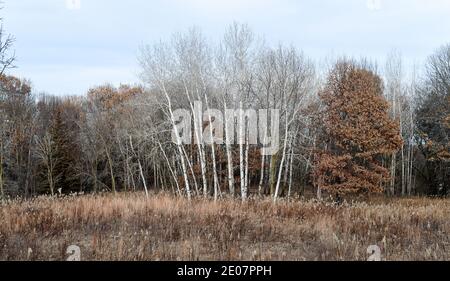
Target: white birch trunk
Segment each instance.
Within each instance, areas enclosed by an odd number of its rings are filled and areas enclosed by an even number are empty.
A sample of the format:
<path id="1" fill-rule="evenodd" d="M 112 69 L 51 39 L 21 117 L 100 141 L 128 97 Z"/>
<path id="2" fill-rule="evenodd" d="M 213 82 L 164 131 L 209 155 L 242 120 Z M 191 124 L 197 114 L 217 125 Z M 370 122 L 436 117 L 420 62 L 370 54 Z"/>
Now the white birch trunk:
<path id="1" fill-rule="evenodd" d="M 193 115 L 194 121 L 194 135 L 196 140 L 200 163 L 203 187 L 203 194 L 205 198 L 207 197 L 208 183 L 206 177 L 206 165 L 205 152 L 203 140 L 202 129 L 202 115 L 201 108 L 197 109 L 193 104 L 188 90 L 185 84 L 185 93 L 189 101 L 189 104 Z"/>
<path id="2" fill-rule="evenodd" d="M 246 192 L 248 193 L 249 187 L 248 183 L 249 173 L 249 160 L 248 162 L 249 156 L 249 135 L 248 137 L 249 132 L 248 127 L 248 123 L 246 126 L 246 138 L 245 157 L 245 179 L 244 184 Z M 247 195 L 248 197 L 248 194 Z"/>
<path id="3" fill-rule="evenodd" d="M 149 196 L 148 190 L 145 178 L 143 173 L 143 169 L 140 161 L 139 156 L 135 151 L 133 145 L 132 138 L 133 137 L 129 136 L 130 147 L 135 155 L 137 159 L 141 178 L 144 188 L 146 195 L 147 199 Z M 134 180 L 133 181 L 134 183 Z"/>
<path id="4" fill-rule="evenodd" d="M 284 145 L 283 150 L 282 157 L 279 170 L 277 182 L 274 197 L 274 202 L 278 201 L 277 200 L 281 182 L 282 174 L 283 169 L 286 156 L 287 145 L 288 139 L 288 126 L 287 117 L 286 115 L 285 134 Z"/>
<path id="5" fill-rule="evenodd" d="M 240 177 L 241 193 L 242 201 L 246 201 L 247 199 L 247 192 L 245 184 L 245 175 L 244 154 L 244 126 L 243 122 L 244 116 L 242 100 L 240 103 L 239 124 L 239 141 L 240 161 Z"/>
<path id="6" fill-rule="evenodd" d="M 191 198 L 191 194 L 188 176 L 185 160 L 182 147 L 182 142 L 179 135 L 178 129 L 175 123 L 172 107 L 171 100 L 164 86 L 163 85 L 163 90 L 165 94 L 168 104 L 168 108 L 170 115 L 172 124 L 176 138 L 177 143 L 177 147 L 180 157 L 181 164 L 182 168 L 183 177 L 184 177 L 186 191 L 188 200 L 192 199 Z"/>
<path id="7" fill-rule="evenodd" d="M 219 185 L 217 171 L 217 167 L 215 151 L 215 143 L 213 135 L 213 131 L 212 120 L 211 115 L 209 109 L 208 100 L 206 92 L 205 93 L 205 100 L 207 108 L 209 125 L 211 141 L 212 162 L 213 166 L 213 175 L 214 195 L 214 201 L 217 201 L 219 194 Z"/>
<path id="8" fill-rule="evenodd" d="M 177 187 L 177 191 L 180 196 L 182 195 L 180 187 L 176 176 L 172 168 L 169 160 L 160 142 L 158 140 L 158 143 L 159 147 L 162 152 L 165 159 L 170 172 Z M 161 182 L 163 185 L 163 190 L 165 189 L 164 186 L 162 179 Z M 160 170 L 160 175 L 162 178 L 162 173 Z"/>
<path id="9" fill-rule="evenodd" d="M 231 134 L 230 129 L 234 130 L 234 120 L 234 116 L 227 116 L 226 114 L 225 122 L 225 145 L 227 157 L 227 162 L 228 182 L 230 195 L 233 197 L 235 196 L 234 169 L 233 159 L 232 154 L 232 144 L 234 140 L 231 139 L 231 136 L 234 136 L 234 134 Z M 227 111 L 227 104 L 224 96 L 223 100 L 224 108 L 224 112 L 226 113 Z M 233 128 L 229 128 L 230 124 L 233 124 Z M 232 118 L 232 123 L 228 119 L 228 118 Z"/>
<path id="10" fill-rule="evenodd" d="M 293 159 L 294 159 L 292 143 L 291 145 L 290 159 L 289 170 L 289 178 L 288 195 L 288 200 L 290 200 L 291 196 L 292 189 L 293 171 Z"/>

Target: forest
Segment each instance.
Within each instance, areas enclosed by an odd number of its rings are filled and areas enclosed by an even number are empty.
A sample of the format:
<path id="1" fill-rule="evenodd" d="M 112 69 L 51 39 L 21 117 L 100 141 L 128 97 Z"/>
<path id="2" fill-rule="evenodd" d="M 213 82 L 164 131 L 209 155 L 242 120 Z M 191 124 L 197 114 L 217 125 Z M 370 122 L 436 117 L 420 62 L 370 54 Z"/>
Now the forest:
<path id="1" fill-rule="evenodd" d="M 137 83 L 118 83 L 109 67 L 101 68 L 110 83 L 99 82 L 83 89 L 83 94 L 69 95 L 62 92 L 43 92 L 32 82 L 46 80 L 36 72 L 30 77 L 20 77 L 15 71 L 29 60 L 46 53 L 39 61 L 60 61 L 65 68 L 78 59 L 58 50 L 75 49 L 84 56 L 82 64 L 98 55 L 93 49 L 59 43 L 72 36 L 94 45 L 110 37 L 131 38 L 142 33 L 130 29 L 137 8 L 145 10 L 142 0 L 134 9 L 133 18 L 125 16 L 118 31 L 111 32 L 115 23 L 99 24 L 97 16 L 124 13 L 107 5 L 105 14 L 97 13 L 101 1 L 90 1 L 88 11 L 83 15 L 80 0 L 69 0 L 65 11 L 53 2 L 30 8 L 25 4 L 15 6 L 16 28 L 33 40 L 41 35 L 21 28 L 25 12 L 43 21 L 42 16 L 56 10 L 53 21 L 64 22 L 71 31 L 59 30 L 57 41 L 47 42 L 44 53 L 28 48 L 28 57 L 16 51 L 18 40 L 4 28 L 0 18 L 0 261 L 255 261 L 330 261 L 450 260 L 450 95 L 450 43 L 435 47 L 423 63 L 412 65 L 397 48 L 383 55 L 384 59 L 349 55 L 330 56 L 320 60 L 302 50 L 311 50 L 312 46 L 279 43 L 272 45 L 246 23 L 232 22 L 215 40 L 200 27 L 191 27 L 155 40 L 136 46 Z M 69 71 L 57 76 L 52 69 L 51 84 L 64 88 L 63 75 L 87 76 L 96 74 Z M 368 1 L 368 13 L 375 18 L 381 7 L 381 1 Z M 111 46 L 102 42 L 101 52 L 115 62 Z M 164 25 L 159 23 L 152 28 L 162 32 Z M 90 33 L 72 23 L 83 23 Z M 322 18 L 327 18 L 326 9 L 319 9 Z M 168 5 L 171 17 L 175 6 Z M 322 30 L 324 37 L 332 34 Z M 77 77 L 66 77 L 68 82 Z"/>
<path id="2" fill-rule="evenodd" d="M 211 44 L 196 27 L 173 35 L 170 40 L 141 46 L 138 56 L 141 84 L 115 86 L 107 84 L 91 88 L 84 96 L 61 96 L 34 92 L 31 81 L 9 76 L 9 70 L 16 66 L 13 49 L 14 37 L 2 31 L 0 43 L 1 72 L 0 87 L 0 196 L 5 199 L 18 197 L 29 198 L 41 195 L 135 191 L 150 193 L 163 191 L 184 197 L 209 197 L 215 200 L 226 197 L 245 199 L 254 196 L 271 196 L 274 200 L 306 195 L 321 198 L 326 194 L 337 198 L 349 194 L 400 196 L 446 196 L 450 189 L 450 45 L 438 47 L 425 64 L 412 71 L 405 69 L 400 52 L 392 51 L 382 63 L 363 58 L 341 57 L 330 61 L 326 67 L 320 67 L 297 48 L 284 46 L 270 47 L 260 41 L 247 24 L 234 23 L 228 27 L 221 42 Z M 211 114 L 191 126 L 195 144 L 185 144 L 171 137 L 181 120 L 174 117 L 176 109 L 186 109 L 195 120 L 195 104 L 200 102 L 205 110 L 216 109 L 223 112 L 227 109 L 279 109 L 278 130 L 279 150 L 271 155 L 261 153 L 262 145 L 249 142 L 250 131 L 256 126 L 247 116 L 241 116 L 239 132 L 235 134 L 225 127 L 225 141 L 205 144 L 204 135 L 214 135 Z M 270 120 L 260 120 L 259 128 L 270 127 Z"/>

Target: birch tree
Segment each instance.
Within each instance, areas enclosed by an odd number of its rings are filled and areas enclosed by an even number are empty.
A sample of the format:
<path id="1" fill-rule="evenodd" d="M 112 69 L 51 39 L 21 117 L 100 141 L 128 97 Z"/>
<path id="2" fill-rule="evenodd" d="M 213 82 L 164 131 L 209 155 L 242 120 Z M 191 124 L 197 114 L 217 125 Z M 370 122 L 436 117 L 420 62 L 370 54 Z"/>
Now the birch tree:
<path id="1" fill-rule="evenodd" d="M 185 189 L 188 199 L 191 199 L 191 193 L 188 173 L 185 155 L 183 151 L 183 141 L 180 135 L 176 122 L 172 98 L 172 97 L 175 92 L 173 83 L 173 76 L 176 71 L 176 64 L 174 60 L 174 56 L 173 49 L 166 44 L 162 43 L 152 47 L 148 46 L 142 49 L 140 60 L 142 71 L 141 76 L 143 80 L 150 87 L 158 90 L 158 94 L 160 94 L 162 99 L 158 100 L 162 109 L 166 111 L 166 114 L 171 123 L 175 138 L 175 142 L 177 149 L 184 181 Z"/>

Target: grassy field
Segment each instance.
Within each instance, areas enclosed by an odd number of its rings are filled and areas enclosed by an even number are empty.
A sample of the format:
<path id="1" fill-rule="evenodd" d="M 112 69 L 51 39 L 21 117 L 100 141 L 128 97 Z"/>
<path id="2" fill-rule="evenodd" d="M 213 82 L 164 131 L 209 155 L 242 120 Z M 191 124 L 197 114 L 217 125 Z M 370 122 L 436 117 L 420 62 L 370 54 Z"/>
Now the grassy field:
<path id="1" fill-rule="evenodd" d="M 0 208 L 0 260 L 66 260 L 66 248 L 72 244 L 81 247 L 81 260 L 282 260 L 367 260 L 367 246 L 377 245 L 382 249 L 382 260 L 450 260 L 450 199 L 425 199 L 421 198 L 388 200 L 378 199 L 368 202 L 337 205 L 310 200 L 282 201 L 275 205 L 269 200 L 252 200 L 244 204 L 238 201 L 226 200 L 216 203 L 200 199 L 191 201 L 166 195 L 153 195 L 147 200 L 143 194 L 98 195 L 60 198 L 40 197 L 32 200 L 3 202 Z"/>

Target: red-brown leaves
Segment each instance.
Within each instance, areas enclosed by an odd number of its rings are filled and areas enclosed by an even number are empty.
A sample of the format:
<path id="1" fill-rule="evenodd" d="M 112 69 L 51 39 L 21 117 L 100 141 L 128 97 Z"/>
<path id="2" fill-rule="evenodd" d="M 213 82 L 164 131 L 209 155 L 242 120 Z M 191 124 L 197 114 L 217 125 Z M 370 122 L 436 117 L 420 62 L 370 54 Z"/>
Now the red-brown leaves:
<path id="1" fill-rule="evenodd" d="M 361 191 L 380 192 L 382 183 L 390 178 L 386 169 L 379 164 L 377 159 L 382 155 L 388 155 L 398 150 L 402 144 L 402 140 L 399 130 L 399 125 L 388 117 L 388 104 L 382 94 L 383 89 L 380 77 L 368 70 L 360 68 L 351 63 L 342 62 L 337 64 L 329 76 L 325 90 L 319 95 L 325 106 L 324 123 L 325 130 L 324 145 L 321 150 L 316 156 L 316 167 L 314 171 L 315 184 L 324 189 L 332 190 L 340 193 Z"/>

